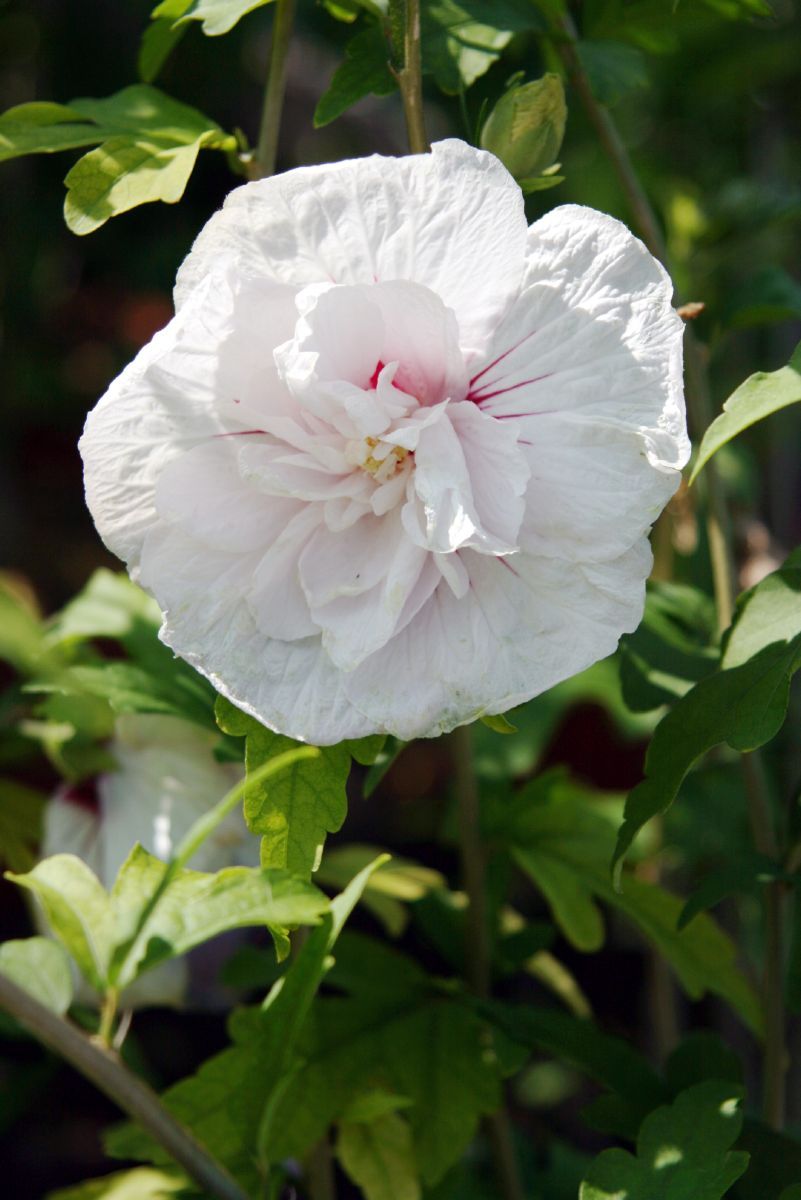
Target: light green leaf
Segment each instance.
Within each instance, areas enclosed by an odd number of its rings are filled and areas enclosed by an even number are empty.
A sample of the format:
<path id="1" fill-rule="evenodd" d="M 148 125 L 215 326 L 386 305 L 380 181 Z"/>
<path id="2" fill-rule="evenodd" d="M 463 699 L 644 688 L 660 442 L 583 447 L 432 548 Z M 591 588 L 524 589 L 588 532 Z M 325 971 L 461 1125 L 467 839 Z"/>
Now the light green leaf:
<path id="1" fill-rule="evenodd" d="M 6 941 L 0 945 L 0 972 L 26 991 L 42 1004 L 60 1015 L 66 1013 L 72 1000 L 73 987 L 69 961 L 62 947 L 52 940 L 42 937 L 32 937 L 25 939 Z"/>
<path id="2" fill-rule="evenodd" d="M 232 140 L 216 123 L 195 108 L 178 101 L 156 88 L 143 84 L 134 84 L 106 98 L 81 98 L 70 102 L 70 108 L 116 135 L 127 134 L 147 140 L 151 138 L 189 147 L 206 134 L 209 139 L 208 144 L 221 148 Z"/>
<path id="3" fill-rule="evenodd" d="M 691 484 L 703 467 L 720 448 L 746 429 L 785 407 L 801 402 L 801 343 L 796 349 L 788 365 L 774 372 L 758 372 L 746 379 L 724 403 L 722 412 L 708 428 L 702 440 L 690 479 Z"/>
<path id="4" fill-rule="evenodd" d="M 65 221 L 75 234 L 86 234 L 103 224 L 109 217 L 145 202 L 157 200 L 173 203 L 181 197 L 201 146 L 230 151 L 237 141 L 199 111 L 177 101 L 147 84 L 136 84 L 104 99 L 80 98 L 65 106 L 45 104 L 19 106 L 0 117 L 0 158 L 99 142 L 103 144 L 79 160 L 66 177 Z"/>
<path id="5" fill-rule="evenodd" d="M 530 184 L 557 160 L 564 135 L 567 113 L 562 82 L 559 76 L 549 72 L 540 79 L 512 87 L 503 94 L 491 111 L 482 129 L 480 141 L 481 146 L 497 156 L 517 180 L 524 179 Z"/>
<path id="6" fill-rule="evenodd" d="M 72 232 L 84 236 L 100 227 L 111 217 L 144 203 L 156 201 L 175 203 L 182 197 L 202 143 L 200 139 L 188 145 L 177 145 L 166 142 L 132 140 L 122 137 L 110 139 L 78 161 L 64 179 L 68 190 L 64 206 L 65 221 Z"/>
<path id="7" fill-rule="evenodd" d="M 48 623 L 46 639 L 48 645 L 57 645 L 73 639 L 108 638 L 123 640 L 136 632 L 143 625 L 150 629 L 155 640 L 161 620 L 161 613 L 156 602 L 141 589 L 131 582 L 127 575 L 104 569 L 95 571 L 81 592 Z"/>
<path id="8" fill-rule="evenodd" d="M 109 964 L 114 943 L 115 921 L 109 896 L 89 867 L 74 855 L 61 854 L 43 860 L 25 875 L 7 873 L 8 878 L 33 892 L 39 900 L 52 930 L 70 953 L 88 982 L 102 993 L 107 988 Z"/>
<path id="9" fill-rule="evenodd" d="M 379 96 L 388 95 L 396 89 L 397 83 L 389 68 L 389 50 L 381 28 L 378 24 L 372 24 L 358 33 L 345 45 L 345 59 L 335 72 L 327 89 L 320 98 L 314 113 L 314 125 L 318 128 L 323 127 L 341 115 L 345 110 L 368 94 Z"/>
<path id="10" fill-rule="evenodd" d="M 193 20 L 202 21 L 203 33 L 209 36 L 218 36 L 229 32 L 246 14 L 271 2 L 271 0 L 192 0 L 188 6 L 183 0 L 165 0 L 153 10 L 152 17 L 157 18 L 163 17 L 182 22 Z"/>
<path id="11" fill-rule="evenodd" d="M 577 51 L 583 67 L 589 79 L 592 90 L 597 99 L 604 105 L 613 106 L 630 92 L 648 86 L 648 73 L 645 58 L 637 48 L 612 40 L 591 41 L 582 39 L 577 45 Z"/>
<path id="12" fill-rule="evenodd" d="M 124 951 L 115 961 L 123 968 L 119 974 L 112 964 L 112 983 L 123 988 L 145 970 L 168 958 L 183 955 L 196 946 L 227 930 L 262 925 L 279 929 L 317 923 L 329 906 L 328 900 L 319 890 L 303 880 L 284 872 L 234 866 L 211 874 L 184 869 L 176 873 L 131 943 L 143 904 L 156 892 L 166 869 L 165 864 L 137 845 L 122 867 L 111 896 L 117 919 L 116 941 Z"/>
<path id="13" fill-rule="evenodd" d="M 618 867 L 640 828 L 653 816 L 669 808 L 691 766 L 712 747 L 724 741 L 741 752 L 753 751 L 776 735 L 785 718 L 791 677 L 801 666 L 801 550 L 793 552 L 782 567 L 740 598 L 732 627 L 725 646 L 720 670 L 704 679 L 686 694 L 658 725 L 646 757 L 646 778 L 628 796 L 614 857 Z"/>
<path id="14" fill-rule="evenodd" d="M 158 1200 L 185 1191 L 188 1186 L 187 1178 L 175 1172 L 158 1170 L 147 1167 L 140 1167 L 127 1171 L 119 1172 L 49 1193 L 47 1200 Z"/>
<path id="15" fill-rule="evenodd" d="M 31 102 L 10 108 L 0 116 L 0 161 L 35 153 L 49 153 L 95 144 L 111 133 L 90 122 L 78 111 L 70 107 L 49 102 Z"/>
<path id="16" fill-rule="evenodd" d="M 495 714 L 491 715 L 485 715 L 480 718 L 482 723 L 495 732 L 504 735 L 511 735 L 517 733 L 518 729 L 503 714 Z"/>
<path id="17" fill-rule="evenodd" d="M 544 29 L 542 18 L 530 0 L 423 0 L 421 12 L 423 69 L 434 76 L 439 87 L 448 94 L 456 94 L 472 85 L 498 58 L 515 32 Z"/>
<path id="18" fill-rule="evenodd" d="M 167 1107 L 195 1133 L 214 1156 L 224 1163 L 248 1191 L 255 1193 L 263 1184 L 264 1148 L 277 1117 L 281 1095 L 297 1071 L 299 1040 L 314 995 L 331 963 L 331 953 L 344 924 L 359 899 L 373 869 L 380 865 L 380 859 L 351 881 L 301 947 L 285 974 L 277 981 L 261 1008 L 237 1011 L 229 1026 L 234 1045 L 206 1061 L 196 1074 L 171 1087 L 162 1098 Z M 126 1125 L 111 1134 L 108 1151 L 116 1157 L 150 1159 L 158 1164 L 170 1162 L 162 1148 L 133 1126 Z"/>
<path id="19" fill-rule="evenodd" d="M 347 1105 L 341 1116 L 341 1121 L 353 1123 L 369 1123 L 382 1116 L 410 1106 L 411 1102 L 408 1098 L 382 1089 L 373 1089 L 358 1096 Z"/>
<path id="20" fill-rule="evenodd" d="M 405 859 L 394 856 L 372 874 L 364 892 L 363 902 L 382 923 L 391 936 L 399 936 L 406 926 L 407 915 L 403 902 L 416 902 L 430 891 L 445 886 L 445 880 L 439 872 Z M 358 871 L 376 858 L 381 852 L 377 847 L 353 843 L 326 852 L 316 875 L 317 882 L 341 888 Z"/>
<path id="21" fill-rule="evenodd" d="M 739 1136 L 742 1123 L 740 1110 L 743 1088 L 730 1083 L 711 1080 L 684 1091 L 671 1106 L 659 1108 L 645 1119 L 638 1137 L 636 1157 L 621 1149 L 605 1150 L 593 1163 L 580 1189 L 579 1200 L 720 1200 L 747 1168 L 748 1154 L 729 1150 Z"/>
<path id="22" fill-rule="evenodd" d="M 421 1190 L 415 1163 L 413 1143 L 409 1124 L 395 1112 L 389 1112 L 369 1122 L 344 1122 L 340 1123 L 336 1146 L 336 1154 L 345 1172 L 361 1190 L 366 1200 L 420 1200 Z"/>
<path id="23" fill-rule="evenodd" d="M 208 727 L 212 719 L 213 691 L 203 679 L 191 671 L 181 671 L 174 677 L 163 677 L 134 663 L 111 660 L 98 665 L 80 665 L 67 668 L 49 685 L 31 684 L 31 690 L 50 691 L 68 696 L 85 695 L 97 697 L 107 701 L 115 712 L 161 713 L 182 717 Z"/>
<path id="24" fill-rule="evenodd" d="M 249 829 L 262 836 L 262 864 L 268 867 L 285 868 L 297 874 L 308 874 L 318 866 L 326 834 L 339 830 L 347 813 L 346 785 L 350 767 L 350 755 L 344 745 L 321 748 L 319 756 L 294 763 L 278 775 L 245 791 L 244 813 Z M 242 713 L 222 697 L 217 701 L 217 721 L 227 734 L 246 737 L 246 768 L 249 774 L 271 759 L 294 748 L 298 743 L 268 730 L 253 718 Z"/>
<path id="25" fill-rule="evenodd" d="M 45 654 L 43 626 L 37 615 L 23 597 L 19 595 L 0 578 L 0 659 L 11 664 L 21 675 L 29 675 L 47 666 L 43 661 Z"/>
<path id="26" fill-rule="evenodd" d="M 608 862 L 614 839 L 614 826 L 591 796 L 553 771 L 522 790 L 510 807 L 505 829 L 498 831 L 506 840 L 513 857 L 546 896 L 555 919 L 569 939 L 581 950 L 597 950 L 604 937 L 598 899 L 624 913 L 662 952 L 674 968 L 681 983 L 690 996 L 697 999 L 707 991 L 724 996 L 751 1028 L 760 1029 L 762 1012 L 752 989 L 737 967 L 734 945 L 708 914 L 700 914 L 690 926 L 679 931 L 677 925 L 683 906 L 682 900 L 663 889 L 627 876 L 622 891 L 616 891 L 609 878 Z"/>

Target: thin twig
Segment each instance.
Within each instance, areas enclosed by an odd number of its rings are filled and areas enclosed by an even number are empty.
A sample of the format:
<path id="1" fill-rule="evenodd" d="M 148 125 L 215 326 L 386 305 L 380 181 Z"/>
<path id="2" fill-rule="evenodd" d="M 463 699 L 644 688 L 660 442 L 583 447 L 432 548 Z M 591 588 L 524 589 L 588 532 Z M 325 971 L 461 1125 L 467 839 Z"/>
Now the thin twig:
<path id="1" fill-rule="evenodd" d="M 608 157 L 628 201 L 637 230 L 652 253 L 669 269 L 667 249 L 659 224 L 610 113 L 596 100 L 577 52 L 575 30 L 569 17 L 559 21 L 554 40 L 572 83 Z M 777 882 L 766 885 L 764 904 L 765 950 L 763 985 L 765 1036 L 763 1094 L 763 1116 L 774 1128 L 781 1128 L 784 1119 L 785 1019 L 783 1000 L 783 906 L 782 885 Z M 732 531 L 722 484 L 714 462 L 707 463 L 705 469 L 707 500 L 706 525 L 719 628 L 722 632 L 731 624 L 736 593 Z M 778 846 L 766 785 L 757 754 L 741 755 L 754 842 L 757 850 L 777 859 Z M 685 355 L 688 414 L 694 435 L 700 437 L 711 422 L 712 414 L 706 365 L 691 328 L 685 332 Z"/>
<path id="2" fill-rule="evenodd" d="M 420 0 L 404 0 L 403 65 L 396 73 L 401 94 L 410 149 L 412 153 L 426 153 L 430 148 L 425 126 L 422 89 L 422 72 L 420 18 Z"/>
<path id="3" fill-rule="evenodd" d="M 491 942 L 486 889 L 486 862 L 481 838 L 479 796 L 474 767 L 471 732 L 469 726 L 461 726 L 450 735 L 459 818 L 460 851 L 464 884 L 468 899 L 464 953 L 467 978 L 476 995 L 483 1000 L 489 999 L 491 991 Z M 504 1200 L 526 1200 L 516 1158 L 511 1125 L 507 1109 L 503 1106 L 485 1120 Z"/>
<path id="4" fill-rule="evenodd" d="M 5 976 L 0 975 L 0 1007 L 16 1018 L 30 1033 L 77 1069 L 153 1137 L 198 1186 L 216 1200 L 247 1200 L 247 1196 L 223 1166 L 213 1159 L 192 1133 L 183 1126 L 168 1112 L 155 1092 L 126 1068 L 114 1054 L 98 1045 L 67 1020 L 55 1014 Z"/>
<path id="5" fill-rule="evenodd" d="M 267 78 L 256 153 L 250 165 L 249 175 L 254 179 L 272 175 L 275 171 L 279 136 L 286 86 L 288 48 L 290 43 L 294 18 L 295 0 L 276 0 Z"/>

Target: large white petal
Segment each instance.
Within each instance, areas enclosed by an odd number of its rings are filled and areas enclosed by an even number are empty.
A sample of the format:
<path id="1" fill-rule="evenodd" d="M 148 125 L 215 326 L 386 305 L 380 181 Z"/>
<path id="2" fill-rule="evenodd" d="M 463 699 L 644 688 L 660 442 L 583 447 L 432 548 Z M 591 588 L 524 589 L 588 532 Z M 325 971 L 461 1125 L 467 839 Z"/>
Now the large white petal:
<path id="1" fill-rule="evenodd" d="M 576 206 L 566 206 L 553 211 L 530 228 L 526 272 L 522 290 L 496 332 L 493 342 L 471 382 L 471 395 L 484 411 L 502 419 L 547 412 L 588 418 L 639 432 L 648 463 L 659 470 L 674 471 L 685 465 L 689 452 L 682 392 L 682 322 L 671 306 L 672 284 L 663 268 L 623 224 L 606 215 Z M 535 426 L 523 436 L 536 438 Z"/>
<path id="2" fill-rule="evenodd" d="M 459 601 L 442 583 L 405 630 L 344 679 L 349 697 L 371 720 L 404 740 L 446 731 L 481 715 L 504 712 L 612 653 L 622 633 L 634 629 L 642 616 L 644 582 L 652 562 L 646 539 L 615 561 L 583 567 L 574 563 L 518 555 L 508 562 L 467 551 L 462 554 L 470 575 L 470 591 Z"/>
<path id="3" fill-rule="evenodd" d="M 235 705 L 277 731 L 300 740 L 323 745 L 374 732 L 374 726 L 353 707 L 343 692 L 342 677 L 321 647 L 320 635 L 290 642 L 268 637 L 258 626 L 246 598 L 260 560 L 260 554 L 226 554 L 192 540 L 181 530 L 162 528 L 148 537 L 142 567 L 142 583 L 154 594 L 165 616 L 160 638 L 209 679 Z"/>
<path id="4" fill-rule="evenodd" d="M 154 497 L 156 482 L 171 461 L 209 438 L 247 428 L 249 413 L 242 411 L 241 398 L 249 393 L 260 363 L 265 362 L 262 385 L 275 392 L 280 386 L 271 365 L 269 320 L 258 344 L 243 336 L 241 317 L 253 298 L 252 288 L 244 298 L 225 273 L 207 278 L 177 316 L 141 351 L 111 386 L 88 417 L 81 442 L 87 503 L 99 532 L 110 549 L 136 574 L 144 537 L 157 521 Z M 274 302 L 268 310 L 294 308 L 291 289 L 265 287 Z M 283 337 L 284 329 L 276 327 L 275 334 Z"/>
<path id="5" fill-rule="evenodd" d="M 527 233 L 521 191 L 497 158 L 454 139 L 436 143 L 431 153 L 401 158 L 372 157 L 298 169 L 236 188 L 202 231 L 178 275 L 175 301 L 180 307 L 222 259 L 232 261 L 238 274 L 303 286 L 315 283 L 369 283 L 399 279 L 414 280 L 434 290 L 457 315 L 463 349 L 479 349 L 519 288 Z"/>
<path id="6" fill-rule="evenodd" d="M 633 430 L 601 421 L 546 414 L 526 422 L 526 443 L 523 447 L 531 473 L 526 495 L 526 513 L 520 539 L 525 552 L 588 563 L 617 558 L 646 534 L 676 489 L 679 474 L 653 468 L 647 459 L 641 434 Z"/>

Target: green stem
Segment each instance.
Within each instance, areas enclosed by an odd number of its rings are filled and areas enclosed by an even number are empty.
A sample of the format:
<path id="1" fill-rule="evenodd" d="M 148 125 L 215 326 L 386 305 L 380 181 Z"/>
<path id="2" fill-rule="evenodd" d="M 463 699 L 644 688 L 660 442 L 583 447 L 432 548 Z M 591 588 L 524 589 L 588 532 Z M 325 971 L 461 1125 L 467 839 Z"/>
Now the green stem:
<path id="1" fill-rule="evenodd" d="M 115 988 L 109 988 L 103 999 L 100 1012 L 100 1021 L 97 1038 L 101 1045 L 108 1049 L 113 1045 L 114 1025 L 120 992 Z"/>
<path id="2" fill-rule="evenodd" d="M 555 44 L 568 74 L 626 195 L 637 230 L 652 253 L 669 269 L 667 247 L 654 212 L 612 118 L 595 97 L 577 52 L 575 30 L 570 18 L 561 19 L 555 33 Z M 764 906 L 765 952 L 763 987 L 765 1026 L 763 1116 L 775 1128 L 781 1128 L 784 1118 L 784 1074 L 786 1059 L 786 1026 L 783 1002 L 783 909 L 782 884 L 772 883 L 766 886 Z M 736 593 L 732 531 L 724 491 L 714 461 L 705 467 L 707 495 L 706 525 L 719 627 L 722 633 L 731 624 Z M 778 845 L 766 787 L 757 754 L 741 755 L 754 842 L 758 851 L 778 858 Z M 712 414 L 706 365 L 691 329 L 686 330 L 685 351 L 688 414 L 694 435 L 699 438 L 711 422 Z"/>
<path id="3" fill-rule="evenodd" d="M 425 126 L 423 105 L 420 21 L 420 0 L 406 0 L 403 6 L 404 12 L 403 35 L 403 66 L 397 73 L 397 77 L 402 99 L 410 149 L 413 154 L 427 152 L 430 148 Z"/>
<path id="4" fill-rule="evenodd" d="M 98 1045 L 70 1022 L 52 1012 L 5 976 L 0 975 L 0 1007 L 16 1018 L 31 1034 L 77 1069 L 153 1137 L 184 1170 L 203 1192 L 217 1200 L 247 1200 L 247 1196 L 222 1165 L 212 1158 L 195 1137 L 168 1112 L 155 1092 L 128 1070 L 116 1056 Z"/>
<path id="5" fill-rule="evenodd" d="M 486 887 L 486 861 L 481 837 L 479 795 L 473 760 L 472 737 L 470 726 L 461 726 L 450 735 L 458 809 L 460 850 L 464 886 L 468 899 L 466 918 L 464 955 L 467 978 L 473 990 L 480 999 L 489 999 L 491 992 L 491 942 Z M 507 1109 L 503 1107 L 485 1120 L 504 1200 L 526 1200 L 516 1158 L 511 1125 Z"/>
<path id="6" fill-rule="evenodd" d="M 254 179 L 272 175 L 275 169 L 281 121 L 286 85 L 288 48 L 290 43 L 294 18 L 295 0 L 276 0 L 268 70 L 257 147 L 249 174 Z"/>

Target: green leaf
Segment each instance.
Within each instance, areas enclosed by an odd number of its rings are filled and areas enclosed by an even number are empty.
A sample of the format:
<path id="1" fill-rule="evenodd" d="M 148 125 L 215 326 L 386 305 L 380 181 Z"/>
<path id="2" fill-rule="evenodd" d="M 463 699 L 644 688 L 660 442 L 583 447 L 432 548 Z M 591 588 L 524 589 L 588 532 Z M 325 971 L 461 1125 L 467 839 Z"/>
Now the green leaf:
<path id="1" fill-rule="evenodd" d="M 65 1014 L 71 1004 L 73 989 L 70 965 L 64 950 L 55 942 L 45 937 L 32 937 L 25 939 L 6 941 L 0 945 L 0 972 L 30 994 L 43 1005 L 60 1015 Z"/>
<path id="2" fill-rule="evenodd" d="M 262 836 L 262 862 L 264 866 L 285 868 L 297 874 L 309 874 L 318 866 L 326 834 L 339 830 L 347 813 L 346 786 L 350 768 L 350 755 L 344 745 L 321 748 L 319 756 L 294 763 L 278 775 L 245 791 L 244 813 L 249 829 Z M 271 759 L 294 748 L 297 743 L 262 726 L 253 718 L 242 713 L 222 697 L 217 701 L 217 721 L 227 734 L 246 737 L 246 768 L 249 775 Z"/>
<path id="3" fill-rule="evenodd" d="M 545 895 L 557 924 L 579 950 L 597 950 L 603 942 L 603 924 L 598 899 L 624 913 L 667 956 L 687 994 L 696 999 L 708 991 L 724 996 L 751 1028 L 761 1028 L 760 1005 L 745 977 L 737 970 L 735 946 L 709 915 L 701 914 L 684 930 L 676 928 L 683 905 L 682 900 L 659 887 L 628 876 L 622 891 L 614 890 L 607 867 L 614 839 L 614 827 L 599 805 L 588 794 L 554 770 L 517 793 L 497 834 L 504 838 L 514 859 Z"/>
<path id="4" fill-rule="evenodd" d="M 758 372 L 746 379 L 724 403 L 723 411 L 708 428 L 702 440 L 690 479 L 691 484 L 706 463 L 721 447 L 748 428 L 776 412 L 793 404 L 801 402 L 801 343 L 796 349 L 788 365 L 774 372 Z"/>
<path id="5" fill-rule="evenodd" d="M 43 660 L 46 656 L 43 640 L 43 627 L 36 614 L 26 602 L 0 578 L 0 659 L 8 663 L 22 675 L 29 675 L 47 665 Z"/>
<path id="6" fill-rule="evenodd" d="M 519 731 L 503 714 L 494 714 L 492 715 L 485 715 L 480 718 L 482 723 L 495 732 L 504 735 L 511 735 Z"/>
<path id="7" fill-rule="evenodd" d="M 305 1064 L 287 1088 L 276 1115 L 271 1149 L 273 1158 L 303 1155 L 366 1086 L 388 1088 L 412 1100 L 405 1114 L 412 1131 L 415 1159 L 424 1182 L 432 1186 L 459 1158 L 475 1134 L 481 1115 L 496 1110 L 501 1100 L 501 1079 L 506 1072 L 481 1020 L 460 1003 L 445 997 L 426 994 L 413 971 L 401 989 L 396 978 L 395 988 L 343 1000 L 318 1001 L 303 1046 Z"/>
<path id="8" fill-rule="evenodd" d="M 407 915 L 403 902 L 416 902 L 431 891 L 445 886 L 445 880 L 439 872 L 402 858 L 394 856 L 372 874 L 364 892 L 363 902 L 382 923 L 391 936 L 399 936 L 407 924 Z M 339 887 L 382 852 L 377 847 L 352 843 L 329 851 L 324 856 L 316 876 L 318 883 Z"/>
<path id="9" fill-rule="evenodd" d="M 202 21 L 203 33 L 209 36 L 218 36 L 228 32 L 248 13 L 271 2 L 271 0 L 192 0 L 188 6 L 184 0 L 165 0 L 153 10 L 152 17 L 157 18 L 163 17 L 182 22 L 193 20 Z"/>
<path id="10" fill-rule="evenodd" d="M 665 1080 L 674 1095 L 696 1084 L 711 1079 L 724 1080 L 740 1084 L 743 1080 L 743 1066 L 738 1056 L 724 1044 L 716 1034 L 707 1031 L 700 1030 L 689 1033 L 670 1055 L 665 1066 Z"/>
<path id="11" fill-rule="evenodd" d="M 186 25 L 176 25 L 173 20 L 160 18 L 152 21 L 143 34 L 137 58 L 137 68 L 140 79 L 146 83 L 152 83 L 157 77 L 166 61 L 183 37 L 187 29 Z"/>
<path id="12" fill-rule="evenodd" d="M 213 719 L 213 690 L 208 683 L 181 663 L 177 671 L 163 674 L 129 662 L 111 661 L 96 665 L 80 665 L 68 668 L 57 676 L 49 686 L 50 690 L 69 697 L 85 695 L 101 698 L 107 702 L 116 713 L 161 713 L 180 717 L 208 727 Z M 44 685 L 32 684 L 30 690 L 45 690 Z"/>
<path id="13" fill-rule="evenodd" d="M 186 1178 L 176 1172 L 157 1170 L 147 1167 L 140 1167 L 129 1171 L 119 1172 L 49 1193 L 47 1200 L 158 1200 L 184 1191 L 188 1187 Z"/>
<path id="14" fill-rule="evenodd" d="M 397 83 L 389 68 L 389 50 L 381 28 L 378 24 L 373 24 L 356 34 L 345 46 L 345 59 L 335 72 L 327 89 L 320 98 L 314 113 L 314 124 L 316 128 L 323 127 L 338 117 L 349 107 L 367 95 L 386 96 L 396 89 Z"/>
<path id="15" fill-rule="evenodd" d="M 509 88 L 496 103 L 483 126 L 480 141 L 481 146 L 497 156 L 517 180 L 524 179 L 530 183 L 556 162 L 564 135 L 567 113 L 562 82 L 559 76 L 549 72 L 538 80 Z"/>
<path id="16" fill-rule="evenodd" d="M 336 1146 L 336 1154 L 345 1172 L 361 1190 L 366 1200 L 420 1200 L 421 1190 L 415 1164 L 412 1136 L 408 1123 L 396 1113 L 388 1112 L 368 1122 L 344 1122 L 340 1123 Z"/>
<path id="17" fill-rule="evenodd" d="M 387 741 L 386 735 L 379 734 L 377 735 L 370 735 L 357 739 L 347 739 L 343 744 L 353 759 L 361 765 L 366 766 L 372 766 L 376 764 L 383 754 Z"/>
<path id="18" fill-rule="evenodd" d="M 636 834 L 651 817 L 669 808 L 693 763 L 714 746 L 724 741 L 740 752 L 752 751 L 774 737 L 783 723 L 787 707 L 790 680 L 801 665 L 801 549 L 790 555 L 783 566 L 740 598 L 719 671 L 706 677 L 680 700 L 657 727 L 646 758 L 646 778 L 629 794 L 614 856 L 618 869 Z"/>
<path id="19" fill-rule="evenodd" d="M 175 204 L 182 196 L 200 150 L 202 138 L 188 145 L 176 145 L 169 142 L 132 140 L 126 137 L 110 139 L 83 157 L 68 173 L 64 181 L 68 189 L 64 207 L 65 221 L 75 235 L 85 235 L 100 227 L 111 217 L 144 203 L 159 201 Z"/>
<path id="20" fill-rule="evenodd" d="M 80 641 L 93 638 L 110 638 L 124 642 L 141 632 L 142 627 L 150 631 L 155 641 L 161 621 L 161 613 L 156 602 L 124 574 L 104 569 L 95 571 L 81 592 L 48 623 L 46 639 L 48 645 L 57 646 L 74 639 Z"/>
<path id="21" fill-rule="evenodd" d="M 173 204 L 181 197 L 200 148 L 234 149 L 236 140 L 199 111 L 173 99 L 147 84 L 136 84 L 104 99 L 83 98 L 72 101 L 68 107 L 48 104 L 18 106 L 0 117 L 0 158 L 100 142 L 100 146 L 80 159 L 66 176 L 65 220 L 76 234 L 90 233 L 112 216 L 149 201 L 160 200 Z"/>
<path id="22" fill-rule="evenodd" d="M 742 1124 L 740 1105 L 743 1087 L 720 1081 L 709 1081 L 684 1091 L 671 1106 L 659 1108 L 645 1119 L 638 1137 L 636 1157 L 621 1149 L 605 1150 L 593 1163 L 580 1188 L 579 1200 L 719 1200 L 747 1168 L 748 1154 L 729 1150 L 739 1135 Z"/>
<path id="23" fill-rule="evenodd" d="M 95 144 L 111 133 L 89 121 L 79 112 L 71 107 L 49 102 L 31 102 L 10 108 L 0 116 L 0 161 L 35 153 L 49 153 Z"/>
<path id="24" fill-rule="evenodd" d="M 550 1055 L 558 1061 L 567 1064 L 608 1089 L 625 1108 L 625 1129 L 617 1132 L 634 1134 L 645 1116 L 668 1097 L 666 1088 L 647 1060 L 626 1041 L 603 1031 L 588 1019 L 580 1019 L 565 1013 L 522 1005 L 493 1001 L 481 1007 L 494 1023 L 516 1042 Z"/>
<path id="25" fill-rule="evenodd" d="M 123 865 L 111 895 L 112 903 L 118 916 L 117 942 L 121 949 L 112 964 L 110 981 L 119 987 L 125 987 L 144 970 L 167 958 L 183 955 L 196 946 L 227 930 L 263 925 L 281 930 L 287 927 L 316 924 L 329 906 L 328 900 L 319 890 L 303 880 L 284 872 L 234 866 L 212 874 L 185 869 L 174 874 L 158 902 L 131 941 L 131 934 L 143 905 L 156 891 L 166 870 L 165 864 L 137 845 Z"/>
<path id="26" fill-rule="evenodd" d="M 606 106 L 613 106 L 630 92 L 648 86 L 647 66 L 643 55 L 637 48 L 612 40 L 593 41 L 583 40 L 577 43 L 577 51 L 583 67 L 589 79 L 592 90 L 597 99 Z"/>
<path id="27" fill-rule="evenodd" d="M 26 874 L 7 873 L 8 878 L 33 892 L 39 900 L 52 930 L 70 953 L 88 982 L 99 992 L 106 991 L 109 965 L 114 942 L 114 915 L 109 897 L 97 878 L 82 860 L 72 855 L 61 854 L 43 860 Z"/>
<path id="28" fill-rule="evenodd" d="M 275 1124 L 282 1095 L 296 1073 L 299 1038 L 316 991 L 331 962 L 330 954 L 372 871 L 383 861 L 379 859 L 353 880 L 343 892 L 331 902 L 330 910 L 303 944 L 288 970 L 275 984 L 261 1008 L 236 1011 L 229 1026 L 234 1045 L 204 1062 L 197 1074 L 172 1086 L 161 1100 L 248 1189 L 254 1192 L 261 1188 L 267 1163 L 263 1150 Z M 125 1158 L 147 1158 L 159 1164 L 170 1162 L 163 1149 L 134 1127 L 126 1125 L 113 1132 L 108 1141 L 110 1154 Z"/>
<path id="29" fill-rule="evenodd" d="M 620 645 L 620 676 L 624 699 L 632 711 L 643 712 L 672 703 L 713 670 L 720 657 L 716 645 L 716 621 L 714 605 L 708 596 L 694 588 L 672 583 L 652 582 L 648 587 L 643 620 L 635 633 L 623 636 Z"/>
<path id="30" fill-rule="evenodd" d="M 542 18 L 530 0 L 423 0 L 421 7 L 421 31 L 423 70 L 433 75 L 439 87 L 448 94 L 456 94 L 472 85 L 497 59 L 515 32 L 534 30 L 543 32 L 545 27 Z"/>

